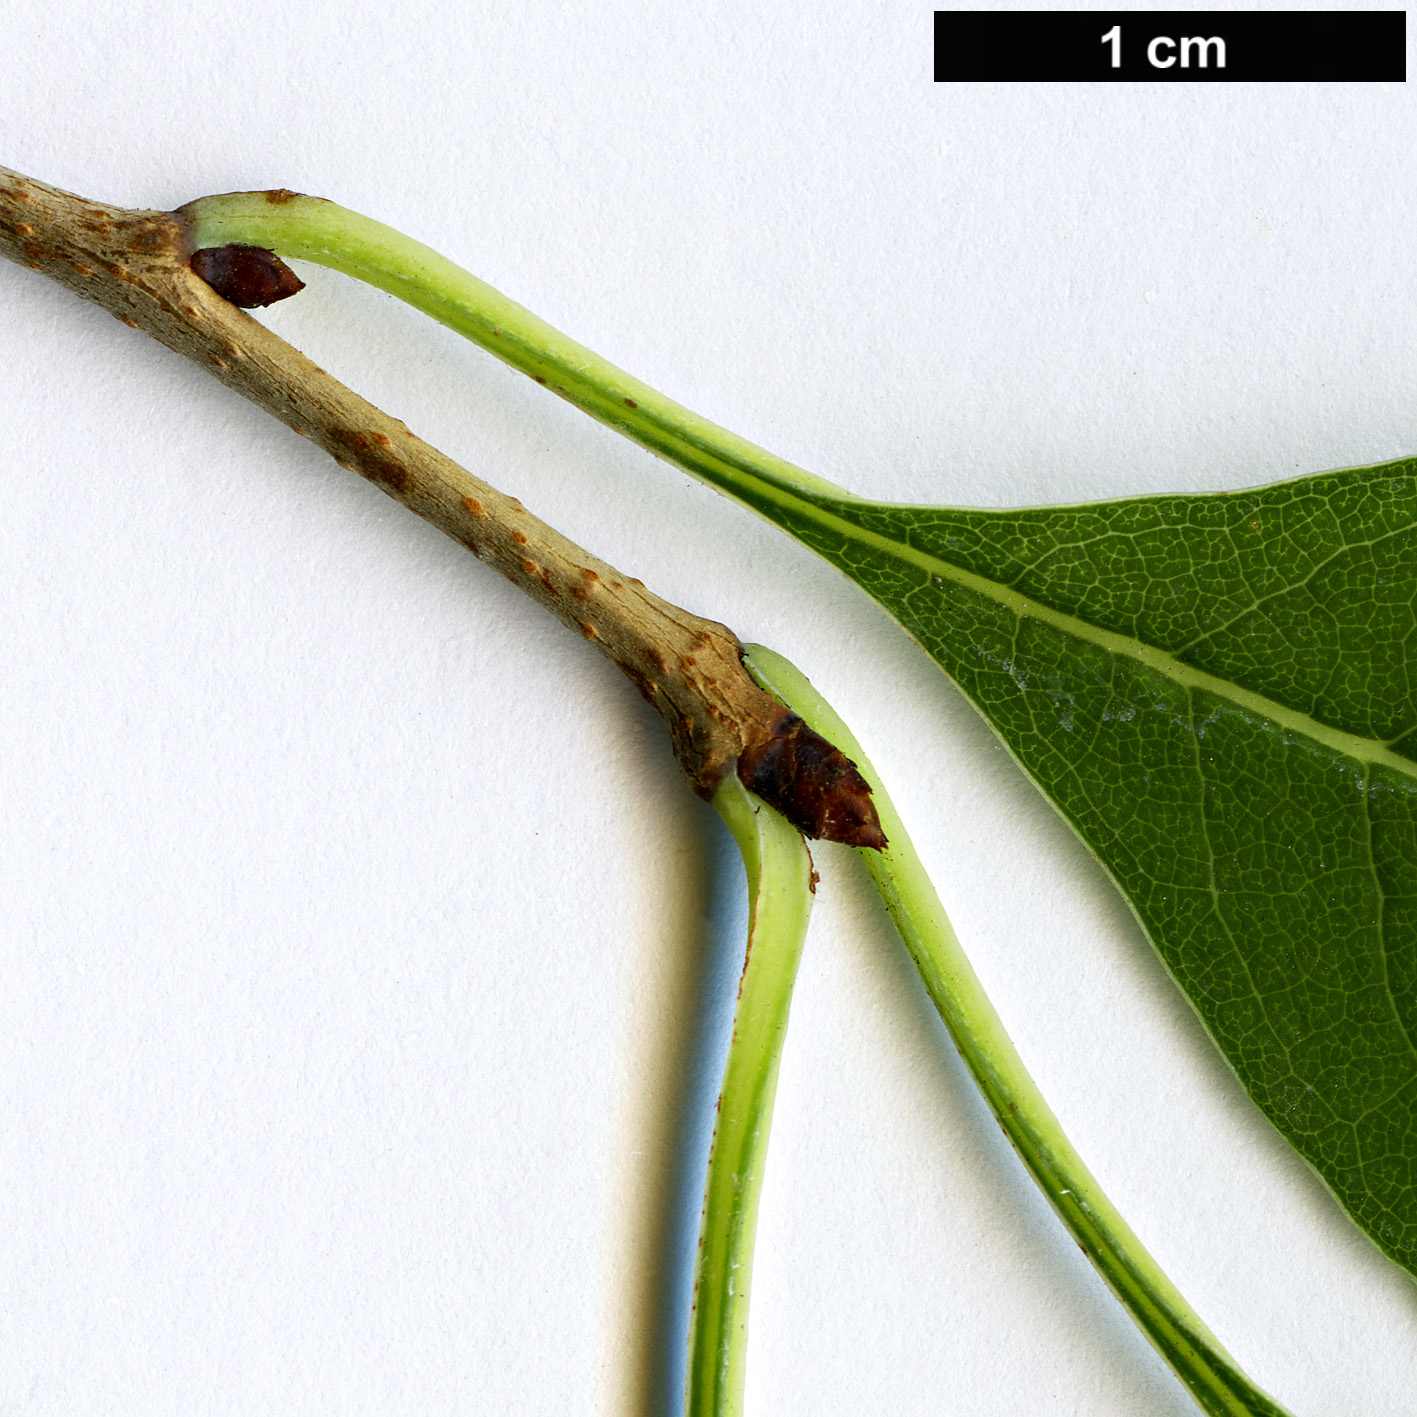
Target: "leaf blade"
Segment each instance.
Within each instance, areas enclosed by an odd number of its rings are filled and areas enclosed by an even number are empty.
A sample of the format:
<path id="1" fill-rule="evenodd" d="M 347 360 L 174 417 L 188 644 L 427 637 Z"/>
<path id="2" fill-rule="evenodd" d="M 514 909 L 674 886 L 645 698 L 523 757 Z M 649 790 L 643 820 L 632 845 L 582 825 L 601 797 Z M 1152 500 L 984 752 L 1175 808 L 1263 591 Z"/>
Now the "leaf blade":
<path id="1" fill-rule="evenodd" d="M 791 499 L 762 495 L 754 505 L 842 569 L 895 616 L 957 683 L 1112 875 L 1166 964 L 1256 1102 L 1390 1258 L 1417 1273 L 1417 765 L 1399 750 L 1416 714 L 1402 610 L 1411 622 L 1417 558 L 1417 467 L 1407 462 L 1327 474 L 1231 497 L 1171 497 L 1012 513 L 896 507 L 825 498 L 806 488 Z M 1315 518 L 1285 518 L 1286 504 L 1343 504 L 1322 538 Z M 1226 545 L 1234 569 L 1225 598 L 1194 568 L 1225 565 Z M 1266 617 L 1239 603 L 1259 581 L 1272 608 Z M 1176 589 L 1176 565 L 1191 567 L 1188 615 Z M 1342 570 L 1342 595 L 1314 572 L 1322 565 Z M 1144 524 L 1150 543 L 1115 533 L 1125 522 Z M 1236 519 L 1261 524 L 1250 538 L 1235 536 Z M 1296 554 L 1296 528 L 1311 563 Z"/>

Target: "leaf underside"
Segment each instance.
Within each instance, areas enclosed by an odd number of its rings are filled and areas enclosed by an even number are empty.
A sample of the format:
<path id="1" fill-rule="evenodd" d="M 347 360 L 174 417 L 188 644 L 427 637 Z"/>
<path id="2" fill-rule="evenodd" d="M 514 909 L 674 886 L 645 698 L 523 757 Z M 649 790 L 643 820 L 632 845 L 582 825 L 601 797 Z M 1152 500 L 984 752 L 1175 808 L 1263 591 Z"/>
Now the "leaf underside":
<path id="1" fill-rule="evenodd" d="M 747 501 L 839 567 L 895 616 L 960 686 L 1116 880 L 1166 964 L 1258 1105 L 1388 1255 L 1417 1274 L 1417 460 L 1325 474 L 1237 494 L 1150 497 L 1082 506 L 1000 511 L 894 506 L 761 485 Z"/>

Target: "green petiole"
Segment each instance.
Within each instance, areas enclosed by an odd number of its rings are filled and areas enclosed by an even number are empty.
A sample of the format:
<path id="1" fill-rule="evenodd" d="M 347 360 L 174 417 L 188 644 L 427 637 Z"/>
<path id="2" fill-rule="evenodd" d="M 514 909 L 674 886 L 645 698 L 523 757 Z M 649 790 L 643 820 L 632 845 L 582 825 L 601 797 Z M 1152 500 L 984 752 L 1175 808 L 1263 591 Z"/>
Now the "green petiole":
<path id="1" fill-rule="evenodd" d="M 570 339 L 437 253 L 382 224 L 322 200 L 286 193 L 257 192 L 202 198 L 180 210 L 195 249 L 243 243 L 321 264 L 375 285 L 422 310 L 643 446 L 753 507 L 774 503 L 774 520 L 781 521 L 804 491 L 849 500 L 851 495 L 685 409 Z M 848 731 L 789 664 L 760 649 L 753 661 L 763 680 L 816 729 L 851 754 L 871 784 L 890 846 L 885 853 L 865 852 L 866 863 L 954 1040 L 999 1121 L 1055 1210 L 1135 1320 L 1205 1411 L 1216 1417 L 1286 1417 L 1285 1411 L 1250 1383 L 1164 1275 L 1089 1175 L 1024 1068 L 958 944 L 936 895 L 888 799 Z M 761 1145 L 776 1076 L 776 1052 L 797 956 L 774 925 L 779 970 L 791 952 L 792 969 L 763 979 L 761 999 L 777 1004 L 764 1015 L 756 1053 L 731 1055 L 708 1185 L 689 1373 L 692 1417 L 740 1411 L 747 1270 L 761 1169 Z M 748 859 L 763 813 L 747 821 L 734 779 L 714 799 Z"/>
<path id="2" fill-rule="evenodd" d="M 281 256 L 320 264 L 360 279 L 407 302 L 534 379 L 600 421 L 709 483 L 751 502 L 758 484 L 766 481 L 781 492 L 807 487 L 838 497 L 846 495 L 839 488 L 729 432 L 667 398 L 569 338 L 438 253 L 387 226 L 322 199 L 292 194 L 255 192 L 204 197 L 186 205 L 176 214 L 187 222 L 195 250 L 239 243 L 266 248 Z"/>
<path id="3" fill-rule="evenodd" d="M 1253 1385 L 1181 1296 L 1098 1186 L 1033 1082 L 962 949 L 935 890 L 886 791 L 848 728 L 794 665 L 768 649 L 751 645 L 744 660 L 756 679 L 853 760 L 872 788 L 873 800 L 889 844 L 884 850 L 859 853 L 953 1041 L 1009 1140 L 1057 1214 L 1158 1352 L 1169 1364 L 1203 1410 L 1215 1417 L 1288 1417 L 1284 1409 Z"/>
<path id="4" fill-rule="evenodd" d="M 742 1410 L 752 1253 L 770 1120 L 790 1002 L 812 902 L 811 861 L 800 833 L 730 774 L 711 800 L 742 853 L 750 891 L 748 941 L 708 1165 L 690 1327 L 686 1390 L 687 1417 L 738 1417 Z"/>

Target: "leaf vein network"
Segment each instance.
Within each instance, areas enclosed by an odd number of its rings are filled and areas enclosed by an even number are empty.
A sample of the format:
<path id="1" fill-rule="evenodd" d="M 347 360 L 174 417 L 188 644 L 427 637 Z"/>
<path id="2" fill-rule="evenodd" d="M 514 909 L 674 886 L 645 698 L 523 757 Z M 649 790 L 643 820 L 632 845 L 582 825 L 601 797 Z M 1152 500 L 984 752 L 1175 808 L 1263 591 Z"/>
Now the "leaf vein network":
<path id="1" fill-rule="evenodd" d="M 1253 602 L 1232 615 L 1229 620 L 1210 628 L 1187 643 L 1170 651 L 1179 657 L 1203 642 L 1224 634 L 1245 617 L 1261 610 L 1263 606 L 1310 587 L 1315 578 L 1343 557 L 1360 550 L 1375 548 L 1384 542 L 1413 531 L 1412 525 L 1408 524 L 1377 537 L 1364 541 L 1347 542 L 1321 561 L 1312 566 L 1303 577 L 1267 594 L 1258 594 Z M 1338 622 L 1330 609 L 1316 600 L 1313 609 L 1324 612 L 1337 630 Z"/>

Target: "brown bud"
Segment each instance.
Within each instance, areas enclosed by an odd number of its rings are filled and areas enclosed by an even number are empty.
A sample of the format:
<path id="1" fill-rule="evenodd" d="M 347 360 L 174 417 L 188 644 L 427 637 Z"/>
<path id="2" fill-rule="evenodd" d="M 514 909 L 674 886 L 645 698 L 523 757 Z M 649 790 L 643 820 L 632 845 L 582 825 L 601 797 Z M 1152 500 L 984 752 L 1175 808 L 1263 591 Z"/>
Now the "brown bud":
<path id="1" fill-rule="evenodd" d="M 887 843 L 871 799 L 871 790 L 854 763 L 828 741 L 808 727 L 801 718 L 785 713 L 770 739 L 743 752 L 737 770 L 744 785 L 780 811 L 791 824 L 809 838 L 835 841 L 854 846 L 882 849 Z"/>
<path id="2" fill-rule="evenodd" d="M 272 252 L 263 248 L 236 244 L 198 250 L 191 257 L 192 270 L 225 299 L 242 308 L 264 307 L 294 295 L 304 288 L 304 284 L 286 264 Z"/>

